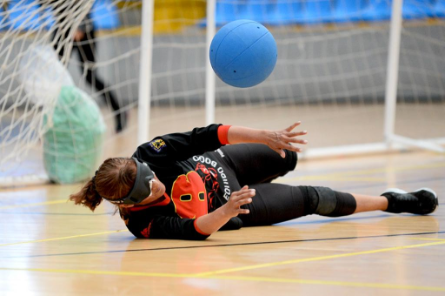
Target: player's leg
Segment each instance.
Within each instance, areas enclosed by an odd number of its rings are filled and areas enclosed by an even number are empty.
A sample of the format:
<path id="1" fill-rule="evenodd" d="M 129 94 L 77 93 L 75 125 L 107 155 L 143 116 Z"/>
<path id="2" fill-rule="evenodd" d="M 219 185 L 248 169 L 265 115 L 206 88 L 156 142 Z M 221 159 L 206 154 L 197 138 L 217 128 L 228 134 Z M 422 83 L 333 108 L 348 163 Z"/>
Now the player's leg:
<path id="1" fill-rule="evenodd" d="M 355 198 L 356 204 L 356 208 L 354 212 L 355 213 L 379 210 L 385 211 L 388 207 L 388 200 L 383 196 L 373 196 L 358 194 L 353 194 L 351 195 Z"/>
<path id="2" fill-rule="evenodd" d="M 239 144 L 235 145 L 230 145 L 220 148 L 224 156 L 221 160 L 229 167 L 233 170 L 241 186 L 262 183 L 267 183 L 280 176 L 284 175 L 290 171 L 294 170 L 297 163 L 297 154 L 286 150 L 286 156 L 284 159 L 277 153 L 265 145 L 259 144 Z"/>
<path id="3" fill-rule="evenodd" d="M 268 225 L 285 221 L 311 214 L 318 214 L 324 216 L 335 217 L 346 216 L 355 213 L 379 210 L 391 212 L 407 212 L 421 214 L 427 214 L 434 211 L 437 204 L 437 199 L 435 194 L 429 191 L 423 190 L 405 194 L 392 192 L 382 194 L 385 196 L 371 196 L 338 192 L 326 187 L 300 186 L 293 186 L 281 184 L 257 184 L 249 187 L 256 189 L 256 194 L 253 198 L 252 203 L 242 207 L 250 209 L 249 215 L 239 215 L 243 222 L 244 226 Z"/>
<path id="4" fill-rule="evenodd" d="M 253 198 L 251 203 L 242 207 L 250 210 L 249 215 L 239 215 L 245 226 L 268 225 L 285 221 L 312 214 L 318 214 L 326 216 L 346 216 L 354 213 L 356 209 L 356 199 L 351 194 L 338 192 L 330 190 L 324 187 L 298 186 L 270 183 L 272 184 L 261 184 L 251 185 L 250 188 L 256 189 L 256 194 Z"/>
<path id="5" fill-rule="evenodd" d="M 94 39 L 95 41 L 94 31 L 90 32 L 86 32 L 84 36 L 80 42 L 76 43 L 75 48 L 78 50 L 80 59 L 82 63 L 81 68 L 82 73 L 86 69 L 86 80 L 89 84 L 94 86 L 98 92 L 102 92 L 102 95 L 108 107 L 109 105 L 115 113 L 115 130 L 119 132 L 126 127 L 126 117 L 125 112 L 120 112 L 120 106 L 119 102 L 113 92 L 106 89 L 108 88 L 98 76 L 96 71 L 93 68 L 96 61 L 95 56 L 95 49 L 96 45 Z"/>
<path id="6" fill-rule="evenodd" d="M 65 46 L 68 46 L 68 42 L 64 42 L 69 38 L 69 30 L 63 31 L 58 30 L 54 30 L 52 34 L 51 39 L 53 44 L 53 48 L 60 59 L 62 58 L 65 52 Z"/>
<path id="7" fill-rule="evenodd" d="M 352 193 L 356 203 L 356 208 L 354 212 L 355 213 L 379 210 L 395 213 L 400 213 L 405 212 L 417 214 L 428 214 L 433 212 L 438 205 L 438 201 L 437 194 L 432 189 L 426 188 L 422 188 L 409 193 L 400 189 L 389 189 L 387 190 L 379 196 L 372 196 Z"/>

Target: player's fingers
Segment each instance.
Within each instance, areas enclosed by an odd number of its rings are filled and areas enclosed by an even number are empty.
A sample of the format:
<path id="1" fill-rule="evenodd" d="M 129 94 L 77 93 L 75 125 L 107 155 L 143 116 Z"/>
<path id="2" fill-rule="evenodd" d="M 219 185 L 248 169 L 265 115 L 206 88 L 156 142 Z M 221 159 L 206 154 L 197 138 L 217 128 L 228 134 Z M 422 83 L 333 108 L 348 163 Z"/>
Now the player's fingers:
<path id="1" fill-rule="evenodd" d="M 308 133 L 305 129 L 304 131 L 294 132 L 289 132 L 285 134 L 286 136 L 291 137 L 295 137 L 305 135 Z"/>
<path id="2" fill-rule="evenodd" d="M 302 150 L 300 147 L 294 146 L 290 143 L 288 143 L 286 147 L 283 149 L 286 149 L 290 151 L 299 152 L 303 151 Z"/>
<path id="3" fill-rule="evenodd" d="M 282 145 L 269 146 L 272 150 L 279 154 L 282 158 L 285 158 L 285 154 L 284 150 L 280 147 L 287 147 L 287 144 L 286 143 Z"/>
<path id="4" fill-rule="evenodd" d="M 302 149 L 298 147 L 292 145 L 291 142 L 299 144 L 305 144 L 308 142 L 305 140 L 287 139 L 289 141 L 284 141 L 280 143 L 279 143 L 273 147 L 270 146 L 271 148 L 283 158 L 285 158 L 286 154 L 284 150 L 282 149 L 290 150 L 288 151 L 300 152 L 303 150 Z"/>
<path id="5" fill-rule="evenodd" d="M 252 197 L 255 195 L 255 190 L 251 189 L 241 192 L 239 191 L 236 195 L 234 192 L 231 196 L 229 201 L 235 204 L 241 200 L 244 199 Z"/>
<path id="6" fill-rule="evenodd" d="M 251 196 L 255 195 L 255 189 L 252 189 L 247 188 L 240 190 L 238 196 L 239 198 L 243 198 L 245 196 Z"/>
<path id="7" fill-rule="evenodd" d="M 241 194 L 250 190 L 246 184 L 245 186 L 240 189 L 241 190 L 235 191 L 231 194 L 231 198 L 235 198 Z"/>
<path id="8" fill-rule="evenodd" d="M 279 155 L 283 158 L 287 157 L 286 156 L 286 154 L 284 150 L 282 149 L 277 149 L 276 152 L 280 154 Z"/>
<path id="9" fill-rule="evenodd" d="M 252 202 L 252 198 L 248 198 L 240 200 L 239 201 L 235 203 L 235 205 L 237 208 L 243 205 L 248 204 Z"/>
<path id="10" fill-rule="evenodd" d="M 305 144 L 309 143 L 308 142 L 308 141 L 304 139 L 292 138 L 288 138 L 287 141 L 289 143 Z"/>
<path id="11" fill-rule="evenodd" d="M 235 200 L 236 201 L 243 199 L 248 198 L 255 196 L 255 191 L 254 189 L 250 189 L 250 190 L 244 192 L 240 194 L 239 194 Z"/>
<path id="12" fill-rule="evenodd" d="M 289 132 L 291 131 L 296 127 L 301 124 L 300 120 L 299 122 L 297 122 L 293 124 L 287 128 L 285 130 Z"/>
<path id="13" fill-rule="evenodd" d="M 238 212 L 239 214 L 243 215 L 247 215 L 251 212 L 249 210 L 243 209 L 239 209 Z"/>

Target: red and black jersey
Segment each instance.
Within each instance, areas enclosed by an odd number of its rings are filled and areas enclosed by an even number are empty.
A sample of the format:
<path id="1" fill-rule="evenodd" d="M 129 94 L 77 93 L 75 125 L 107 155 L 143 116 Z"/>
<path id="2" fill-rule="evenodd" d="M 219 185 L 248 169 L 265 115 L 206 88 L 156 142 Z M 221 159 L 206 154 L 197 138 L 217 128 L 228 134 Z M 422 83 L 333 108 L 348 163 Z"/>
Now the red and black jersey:
<path id="1" fill-rule="evenodd" d="M 151 141 L 140 146 L 132 156 L 148 164 L 166 188 L 166 192 L 159 202 L 147 206 L 133 207 L 121 212 L 121 216 L 124 220 L 128 228 L 136 237 L 157 238 L 206 239 L 209 235 L 201 232 L 195 225 L 195 219 L 217 208 L 226 202 L 231 192 L 230 187 L 225 177 L 224 167 L 220 165 L 218 157 L 218 149 L 223 145 L 227 144 L 227 135 L 229 126 L 213 124 L 203 128 L 196 128 L 190 132 L 170 134 L 155 138 Z M 241 224 L 232 218 L 230 228 L 240 228 Z"/>

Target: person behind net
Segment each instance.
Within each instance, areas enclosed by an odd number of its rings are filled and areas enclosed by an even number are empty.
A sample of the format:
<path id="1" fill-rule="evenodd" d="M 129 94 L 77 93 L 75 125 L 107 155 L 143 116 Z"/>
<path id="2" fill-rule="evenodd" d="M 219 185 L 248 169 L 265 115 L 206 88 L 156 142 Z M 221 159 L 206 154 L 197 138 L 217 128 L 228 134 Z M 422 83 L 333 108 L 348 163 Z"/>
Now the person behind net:
<path id="1" fill-rule="evenodd" d="M 86 73 L 85 80 L 101 94 L 105 103 L 110 106 L 114 113 L 115 123 L 115 131 L 118 133 L 122 131 L 126 126 L 126 113 L 122 111 L 118 100 L 114 93 L 109 88 L 98 76 L 95 66 L 96 60 L 95 56 L 96 48 L 95 29 L 91 17 L 90 12 L 88 12 L 77 29 L 75 31 L 73 38 L 73 49 L 77 51 L 82 73 Z M 62 26 L 55 26 L 52 33 L 53 47 L 61 58 L 64 54 L 65 47 L 64 42 L 69 36 L 70 31 Z M 70 6 L 68 5 L 63 6 L 63 2 L 59 2 L 54 0 L 50 3 L 54 4 L 52 9 L 58 13 L 57 17 L 55 18 L 57 23 L 63 23 L 66 17 L 67 11 L 70 11 Z"/>
<path id="2" fill-rule="evenodd" d="M 301 137 L 307 131 L 293 131 L 300 123 L 296 123 L 283 130 L 273 131 L 252 129 L 244 127 L 213 124 L 184 133 L 174 133 L 155 138 L 149 142 L 139 146 L 130 158 L 109 158 L 101 165 L 92 179 L 87 182 L 79 192 L 71 195 L 70 199 L 79 205 L 84 205 L 93 211 L 104 199 L 118 206 L 121 217 L 132 234 L 139 238 L 160 238 L 202 240 L 219 230 L 239 229 L 243 226 L 269 225 L 312 214 L 333 217 L 346 216 L 356 213 L 379 210 L 394 213 L 408 212 L 418 214 L 431 214 L 438 206 L 437 195 L 430 189 L 422 189 L 408 193 L 399 189 L 388 190 L 379 196 L 346 193 L 319 186 L 295 186 L 273 183 L 271 181 L 293 170 L 297 164 L 299 148 L 293 144 L 307 144 Z"/>

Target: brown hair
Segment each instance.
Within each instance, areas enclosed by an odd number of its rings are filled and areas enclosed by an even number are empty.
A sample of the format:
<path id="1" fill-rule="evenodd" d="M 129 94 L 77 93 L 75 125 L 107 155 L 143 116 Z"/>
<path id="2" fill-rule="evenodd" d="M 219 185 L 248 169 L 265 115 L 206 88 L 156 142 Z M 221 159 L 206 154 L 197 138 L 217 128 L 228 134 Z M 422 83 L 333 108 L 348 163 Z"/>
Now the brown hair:
<path id="1" fill-rule="evenodd" d="M 127 195 L 135 183 L 137 168 L 135 162 L 129 158 L 109 158 L 101 165 L 93 178 L 86 183 L 80 191 L 74 194 L 70 195 L 69 199 L 75 202 L 76 205 L 82 205 L 87 207 L 94 211 L 97 206 L 101 203 L 103 197 L 109 200 L 117 200 Z"/>

